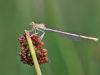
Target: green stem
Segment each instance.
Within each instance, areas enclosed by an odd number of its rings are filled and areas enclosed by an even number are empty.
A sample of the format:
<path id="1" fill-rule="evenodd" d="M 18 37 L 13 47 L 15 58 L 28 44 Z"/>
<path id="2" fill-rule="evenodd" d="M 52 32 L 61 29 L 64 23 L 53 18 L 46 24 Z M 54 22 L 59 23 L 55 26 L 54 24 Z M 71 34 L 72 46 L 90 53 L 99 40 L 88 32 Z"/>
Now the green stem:
<path id="1" fill-rule="evenodd" d="M 32 56 L 33 61 L 37 75 L 42 75 L 41 70 L 39 66 L 39 65 L 36 55 L 34 47 L 32 43 L 32 40 L 31 40 L 29 32 L 26 30 L 25 30 L 27 41 L 29 46 L 30 52 Z"/>

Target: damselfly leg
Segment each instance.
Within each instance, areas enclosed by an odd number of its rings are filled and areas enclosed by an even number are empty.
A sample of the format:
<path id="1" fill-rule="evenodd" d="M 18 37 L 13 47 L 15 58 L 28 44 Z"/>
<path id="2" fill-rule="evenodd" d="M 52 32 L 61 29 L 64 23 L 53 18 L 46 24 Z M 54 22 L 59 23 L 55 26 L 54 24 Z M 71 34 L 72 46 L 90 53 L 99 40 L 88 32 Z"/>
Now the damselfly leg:
<path id="1" fill-rule="evenodd" d="M 40 29 L 38 30 L 42 32 L 42 36 L 41 34 L 40 38 L 42 40 L 45 34 L 45 31 L 44 30 L 40 30 Z"/>

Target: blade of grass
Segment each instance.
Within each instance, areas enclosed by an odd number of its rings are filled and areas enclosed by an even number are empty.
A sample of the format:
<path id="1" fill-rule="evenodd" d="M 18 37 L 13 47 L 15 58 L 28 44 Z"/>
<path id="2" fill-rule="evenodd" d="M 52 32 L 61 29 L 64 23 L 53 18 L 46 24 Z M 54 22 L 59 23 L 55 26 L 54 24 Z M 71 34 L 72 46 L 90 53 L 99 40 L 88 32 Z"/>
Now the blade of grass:
<path id="1" fill-rule="evenodd" d="M 42 75 L 40 67 L 37 59 L 34 47 L 32 43 L 32 41 L 30 37 L 29 33 L 26 29 L 25 31 L 27 40 L 29 46 L 30 52 L 32 56 L 33 61 L 37 75 Z"/>

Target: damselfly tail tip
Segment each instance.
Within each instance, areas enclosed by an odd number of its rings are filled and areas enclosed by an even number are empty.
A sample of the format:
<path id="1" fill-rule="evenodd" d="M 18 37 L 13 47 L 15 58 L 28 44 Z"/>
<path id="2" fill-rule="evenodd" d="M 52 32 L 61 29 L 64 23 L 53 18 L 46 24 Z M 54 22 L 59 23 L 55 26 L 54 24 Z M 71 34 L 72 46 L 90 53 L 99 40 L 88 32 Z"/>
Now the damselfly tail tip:
<path id="1" fill-rule="evenodd" d="M 91 37 L 90 40 L 92 40 L 96 42 L 100 39 Z"/>
<path id="2" fill-rule="evenodd" d="M 99 39 L 97 38 L 95 38 L 96 43 Z"/>

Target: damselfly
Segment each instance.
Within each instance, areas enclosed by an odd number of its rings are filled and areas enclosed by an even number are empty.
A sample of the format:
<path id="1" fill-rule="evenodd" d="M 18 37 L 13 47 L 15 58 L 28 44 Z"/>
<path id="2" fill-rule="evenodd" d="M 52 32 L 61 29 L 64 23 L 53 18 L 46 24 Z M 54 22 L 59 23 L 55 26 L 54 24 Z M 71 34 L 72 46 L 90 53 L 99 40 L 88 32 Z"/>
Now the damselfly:
<path id="1" fill-rule="evenodd" d="M 67 35 L 68 36 L 76 37 L 77 38 L 81 38 L 94 41 L 98 41 L 98 38 L 90 37 L 85 36 L 72 33 L 66 32 L 61 31 L 49 28 L 48 28 L 43 24 L 37 24 L 33 22 L 31 23 L 32 27 L 36 34 L 38 34 L 37 30 L 38 31 L 39 31 L 43 33 L 40 37 L 41 40 L 44 36 L 45 35 L 45 31 L 50 31 L 58 33 Z"/>

